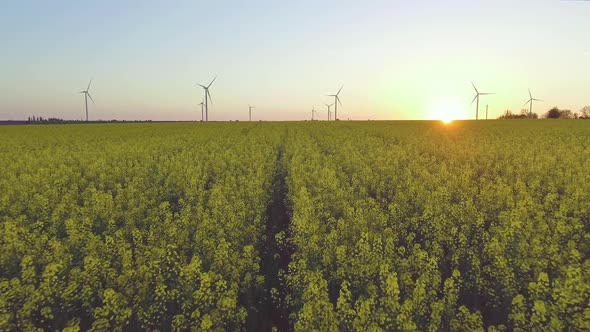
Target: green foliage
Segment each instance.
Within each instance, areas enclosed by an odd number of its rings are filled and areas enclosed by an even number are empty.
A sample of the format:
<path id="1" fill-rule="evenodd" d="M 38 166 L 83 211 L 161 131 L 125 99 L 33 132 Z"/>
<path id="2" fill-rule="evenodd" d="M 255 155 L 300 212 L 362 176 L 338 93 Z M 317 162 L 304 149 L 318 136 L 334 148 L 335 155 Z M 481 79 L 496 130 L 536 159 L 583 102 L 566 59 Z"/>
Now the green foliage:
<path id="1" fill-rule="evenodd" d="M 309 276 L 320 272 L 328 287 L 328 295 L 341 330 L 495 330 L 584 330 L 588 327 L 589 275 L 590 185 L 588 127 L 576 122 L 524 121 L 520 123 L 494 121 L 484 122 L 457 122 L 447 125 L 431 122 L 356 123 L 291 125 L 287 144 L 288 190 L 293 212 L 291 223 L 291 240 L 296 249 L 290 267 L 288 282 L 294 293 L 290 302 L 295 326 L 302 319 Z"/>
<path id="2" fill-rule="evenodd" d="M 120 331 L 125 330 L 244 330 L 253 314 L 270 319 L 271 314 L 258 311 L 278 305 L 287 307 L 290 330 L 395 331 L 577 331 L 590 330 L 590 163 L 589 128 L 581 121 L 516 121 L 455 122 L 446 126 L 437 122 L 162 124 L 91 124 L 87 125 L 0 127 L 0 330 Z M 267 227 L 274 221 L 268 207 L 277 199 L 286 205 L 291 222 L 268 237 Z M 277 174 L 284 180 L 286 197 L 273 197 Z M 267 265 L 286 260 L 278 275 L 269 275 Z M 269 256 L 274 262 L 263 261 L 268 244 L 283 251 Z"/>
<path id="3" fill-rule="evenodd" d="M 240 125 L 237 132 L 233 126 L 193 124 L 114 124 L 110 125 L 80 125 L 9 128 L 0 128 L 2 143 L 0 147 L 0 232 L 0 330 L 89 330 L 100 331 L 192 329 L 217 330 L 239 330 L 245 322 L 249 303 L 244 297 L 260 285 L 255 281 L 260 277 L 259 240 L 263 234 L 280 137 L 276 128 L 260 128 L 251 124 Z"/>

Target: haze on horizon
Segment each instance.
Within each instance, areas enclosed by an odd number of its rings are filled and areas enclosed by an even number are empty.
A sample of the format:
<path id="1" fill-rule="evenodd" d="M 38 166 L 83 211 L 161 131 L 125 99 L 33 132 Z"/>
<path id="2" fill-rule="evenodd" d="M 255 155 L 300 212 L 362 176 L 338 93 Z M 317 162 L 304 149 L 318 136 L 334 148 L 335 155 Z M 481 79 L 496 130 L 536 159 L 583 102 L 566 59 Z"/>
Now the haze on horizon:
<path id="1" fill-rule="evenodd" d="M 343 83 L 341 98 L 344 107 L 338 109 L 340 119 L 433 119 L 442 116 L 441 112 L 453 112 L 453 118 L 474 118 L 475 110 L 470 104 L 475 92 L 468 81 L 473 80 L 481 91 L 496 92 L 494 96 L 482 97 L 480 112 L 489 104 L 491 117 L 498 117 L 506 108 L 518 113 L 528 98 L 527 88 L 545 102 L 535 104 L 534 111 L 541 113 L 554 106 L 576 111 L 589 104 L 590 62 L 590 1 L 527 0 L 523 1 L 389 1 L 300 1 L 287 3 L 283 1 L 177 1 L 173 4 L 163 1 L 128 2 L 106 1 L 87 3 L 68 1 L 25 1 L 0 4 L 0 119 L 20 120 L 32 115 L 80 120 L 84 115 L 84 99 L 80 92 L 93 79 L 92 95 L 97 103 L 89 109 L 91 119 L 199 120 L 203 90 L 194 83 L 208 84 L 217 74 L 218 78 L 211 89 L 213 104 L 210 108 L 210 120 L 248 120 L 248 104 L 255 105 L 253 120 L 309 120 L 312 106 L 319 111 L 317 118 L 326 119 L 327 113 L 324 104 L 334 102 L 325 94 L 334 94 Z"/>

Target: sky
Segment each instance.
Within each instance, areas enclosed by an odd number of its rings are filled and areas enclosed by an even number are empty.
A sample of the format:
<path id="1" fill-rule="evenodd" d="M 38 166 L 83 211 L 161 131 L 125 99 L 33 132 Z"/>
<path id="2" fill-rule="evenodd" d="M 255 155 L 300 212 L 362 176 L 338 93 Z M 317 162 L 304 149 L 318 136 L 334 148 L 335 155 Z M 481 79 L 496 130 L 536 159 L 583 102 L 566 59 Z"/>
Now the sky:
<path id="1" fill-rule="evenodd" d="M 309 120 L 313 106 L 318 112 L 315 119 L 327 119 L 326 103 L 334 102 L 326 94 L 333 94 L 343 85 L 338 117 L 344 120 L 385 120 L 461 118 L 475 118 L 473 81 L 481 91 L 496 94 L 481 97 L 479 117 L 485 117 L 485 105 L 489 105 L 489 118 L 496 117 L 508 109 L 519 113 L 528 98 L 528 88 L 541 102 L 534 104 L 533 112 L 544 112 L 554 106 L 577 111 L 590 102 L 590 1 L 527 0 L 517 1 L 394 1 L 148 1 L 22 1 L 0 1 L 0 119 L 23 120 L 31 115 L 75 119 L 84 118 L 84 97 L 79 92 L 93 79 L 90 92 L 96 104 L 89 103 L 90 120 L 200 120 L 203 91 L 196 83 L 207 84 L 217 75 L 210 91 L 213 102 L 209 109 L 210 120 L 248 120 L 248 103 L 256 107 L 253 111 L 253 120 Z"/>

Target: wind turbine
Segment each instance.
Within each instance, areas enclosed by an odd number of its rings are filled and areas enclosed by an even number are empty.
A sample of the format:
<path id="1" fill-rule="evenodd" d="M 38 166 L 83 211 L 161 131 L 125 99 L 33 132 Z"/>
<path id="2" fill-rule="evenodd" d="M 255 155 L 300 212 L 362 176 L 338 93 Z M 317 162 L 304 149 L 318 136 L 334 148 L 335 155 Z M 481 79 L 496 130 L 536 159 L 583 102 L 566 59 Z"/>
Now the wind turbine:
<path id="1" fill-rule="evenodd" d="M 543 100 L 533 98 L 531 93 L 530 89 L 528 90 L 530 99 L 522 106 L 525 106 L 528 102 L 529 104 L 529 117 L 532 116 L 532 109 L 533 101 L 541 101 Z"/>
<path id="2" fill-rule="evenodd" d="M 249 105 L 248 104 L 249 110 L 249 121 L 252 121 L 251 116 L 252 115 L 251 110 L 256 107 Z"/>
<path id="3" fill-rule="evenodd" d="M 218 77 L 216 76 L 211 82 L 209 85 L 205 86 L 197 83 L 197 85 L 201 86 L 204 90 L 205 96 L 204 95 L 205 111 L 205 120 L 208 121 L 208 102 L 209 100 L 212 104 L 212 101 L 209 90 L 210 87 L 216 79 Z"/>
<path id="4" fill-rule="evenodd" d="M 328 110 L 328 121 L 332 120 L 331 119 L 331 116 L 330 107 L 334 104 L 324 104 L 327 106 Z"/>
<path id="5" fill-rule="evenodd" d="M 318 112 L 316 110 L 315 112 L 315 107 L 313 107 L 311 111 L 312 112 L 312 116 L 311 121 L 314 121 L 314 114 Z"/>
<path id="6" fill-rule="evenodd" d="M 201 102 L 201 103 L 197 105 L 201 106 L 201 121 L 205 120 L 204 119 L 204 107 L 205 103 L 203 102 Z"/>
<path id="7" fill-rule="evenodd" d="M 480 96 L 485 95 L 490 95 L 494 93 L 480 93 L 472 81 L 471 83 L 474 88 L 476 92 L 476 94 L 471 104 L 477 100 L 476 109 L 476 120 L 478 120 L 479 102 Z"/>
<path id="8" fill-rule="evenodd" d="M 486 103 L 486 120 L 488 120 L 488 106 Z"/>
<path id="9" fill-rule="evenodd" d="M 342 105 L 339 98 L 339 94 L 341 91 L 343 87 L 343 84 L 336 94 L 332 95 L 326 95 L 332 97 L 336 98 L 334 103 L 335 109 L 334 113 L 335 115 L 334 119 L 337 120 L 338 120 L 337 115 L 337 106 L 339 102 L 342 107 Z"/>
<path id="10" fill-rule="evenodd" d="M 83 93 L 85 96 L 85 101 L 86 119 L 87 123 L 89 119 L 88 116 L 88 105 L 87 101 L 89 97 L 93 103 L 94 105 L 94 101 L 89 93 L 90 86 L 91 86 L 92 81 L 91 79 L 86 90 L 78 92 L 81 93 Z"/>

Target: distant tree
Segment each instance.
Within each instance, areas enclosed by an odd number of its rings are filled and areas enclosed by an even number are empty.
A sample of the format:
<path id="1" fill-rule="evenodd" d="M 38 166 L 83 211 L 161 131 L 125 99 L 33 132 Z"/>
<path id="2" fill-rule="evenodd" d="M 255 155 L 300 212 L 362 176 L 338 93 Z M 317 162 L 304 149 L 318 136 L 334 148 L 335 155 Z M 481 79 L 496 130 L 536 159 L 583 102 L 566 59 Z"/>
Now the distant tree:
<path id="1" fill-rule="evenodd" d="M 539 116 L 535 113 L 529 114 L 529 111 L 525 109 L 522 109 L 520 113 L 521 114 L 515 114 L 510 111 L 511 110 L 506 110 L 504 114 L 497 118 L 500 119 L 537 119 L 538 117 Z"/>
<path id="2" fill-rule="evenodd" d="M 571 110 L 566 109 L 561 111 L 561 118 L 566 119 L 570 119 L 574 118 L 574 115 Z"/>
<path id="3" fill-rule="evenodd" d="M 590 106 L 584 106 L 580 111 L 580 118 L 586 119 L 590 119 Z"/>
<path id="4" fill-rule="evenodd" d="M 571 110 L 565 109 L 566 110 L 561 110 L 557 107 L 553 107 L 552 109 L 548 111 L 545 115 L 546 118 L 551 119 L 572 119 L 576 118 L 575 113 L 574 114 Z"/>
<path id="5" fill-rule="evenodd" d="M 558 107 L 554 107 L 548 111 L 545 116 L 548 119 L 556 119 L 560 118 L 561 114 L 561 112 Z"/>
<path id="6" fill-rule="evenodd" d="M 538 115 L 535 113 L 530 113 L 530 111 L 526 109 L 521 109 L 521 113 L 519 118 L 530 119 L 538 119 Z"/>
<path id="7" fill-rule="evenodd" d="M 510 110 L 506 110 L 502 115 L 497 118 L 499 119 L 512 119 L 516 116 Z"/>
<path id="8" fill-rule="evenodd" d="M 509 118 L 512 114 L 510 110 L 506 110 L 503 114 L 498 117 L 498 119 L 504 119 Z"/>

